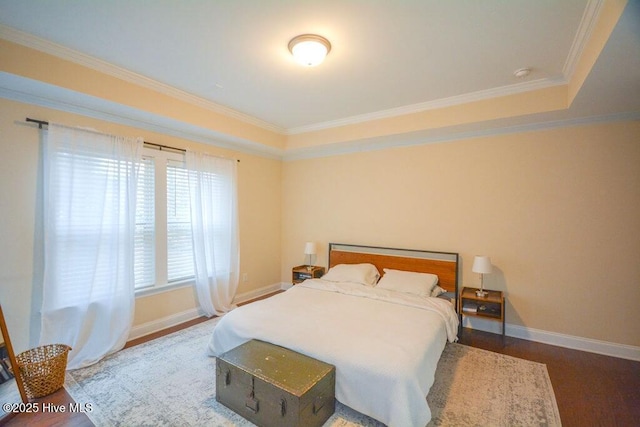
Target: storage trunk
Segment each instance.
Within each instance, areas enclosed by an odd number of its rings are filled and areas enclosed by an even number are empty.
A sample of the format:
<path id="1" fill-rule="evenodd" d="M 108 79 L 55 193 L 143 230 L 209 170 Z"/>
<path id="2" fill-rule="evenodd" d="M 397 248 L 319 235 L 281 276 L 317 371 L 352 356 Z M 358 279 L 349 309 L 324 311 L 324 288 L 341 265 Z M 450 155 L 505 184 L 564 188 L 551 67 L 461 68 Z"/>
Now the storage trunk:
<path id="1" fill-rule="evenodd" d="M 335 367 L 331 365 L 285 348 L 261 341 L 251 340 L 219 356 L 216 361 L 216 400 L 259 426 L 320 426 L 335 412 Z"/>

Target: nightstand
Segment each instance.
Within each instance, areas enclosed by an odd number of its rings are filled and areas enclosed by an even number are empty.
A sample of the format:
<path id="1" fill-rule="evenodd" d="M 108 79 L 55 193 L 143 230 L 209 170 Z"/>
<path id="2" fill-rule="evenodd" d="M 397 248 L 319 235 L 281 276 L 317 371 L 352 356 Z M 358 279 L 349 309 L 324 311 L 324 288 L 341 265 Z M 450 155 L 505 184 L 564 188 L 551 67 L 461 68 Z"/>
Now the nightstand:
<path id="1" fill-rule="evenodd" d="M 320 266 L 312 266 L 300 265 L 302 266 L 297 266 L 292 269 L 292 282 L 294 285 L 302 282 L 307 279 L 315 278 L 319 278 L 323 276 L 325 272 L 325 268 Z"/>
<path id="2" fill-rule="evenodd" d="M 458 310 L 460 318 L 460 323 L 462 326 L 462 316 L 468 316 L 487 319 L 501 322 L 502 326 L 502 336 L 504 339 L 505 333 L 505 298 L 503 292 L 484 289 L 488 294 L 486 297 L 479 297 L 475 294 L 478 288 L 464 287 L 459 298 L 459 305 Z"/>

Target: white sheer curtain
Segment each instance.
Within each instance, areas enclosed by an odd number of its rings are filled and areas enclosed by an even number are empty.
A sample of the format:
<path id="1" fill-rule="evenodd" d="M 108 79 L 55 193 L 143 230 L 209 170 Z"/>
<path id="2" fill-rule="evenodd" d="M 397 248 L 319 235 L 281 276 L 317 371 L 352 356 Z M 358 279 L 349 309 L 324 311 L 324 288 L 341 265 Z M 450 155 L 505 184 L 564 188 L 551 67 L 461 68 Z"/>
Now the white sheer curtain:
<path id="1" fill-rule="evenodd" d="M 237 161 L 211 156 L 201 153 L 187 151 L 186 156 L 190 194 L 192 233 L 194 256 L 196 288 L 200 306 L 207 316 L 222 315 L 235 307 L 232 302 L 237 290 L 239 274 L 239 240 L 237 202 Z"/>
<path id="2" fill-rule="evenodd" d="M 132 324 L 134 305 L 134 287 L 133 252 L 135 221 L 136 183 L 137 168 L 142 152 L 143 139 L 117 137 L 80 129 L 50 124 L 44 141 L 44 271 L 41 344 L 64 343 L 72 347 L 68 361 L 68 370 L 89 365 L 124 346 Z"/>

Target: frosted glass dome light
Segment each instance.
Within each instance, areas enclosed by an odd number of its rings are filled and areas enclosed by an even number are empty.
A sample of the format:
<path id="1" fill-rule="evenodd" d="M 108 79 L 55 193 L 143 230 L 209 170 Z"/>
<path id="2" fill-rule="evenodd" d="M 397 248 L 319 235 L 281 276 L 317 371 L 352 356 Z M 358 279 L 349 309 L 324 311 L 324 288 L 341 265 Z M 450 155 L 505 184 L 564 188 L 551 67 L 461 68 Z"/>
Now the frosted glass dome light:
<path id="1" fill-rule="evenodd" d="M 331 51 L 331 45 L 328 40 L 321 36 L 309 34 L 294 37 L 289 43 L 288 47 L 295 60 L 302 65 L 311 67 L 316 66 L 323 62 L 326 56 Z"/>

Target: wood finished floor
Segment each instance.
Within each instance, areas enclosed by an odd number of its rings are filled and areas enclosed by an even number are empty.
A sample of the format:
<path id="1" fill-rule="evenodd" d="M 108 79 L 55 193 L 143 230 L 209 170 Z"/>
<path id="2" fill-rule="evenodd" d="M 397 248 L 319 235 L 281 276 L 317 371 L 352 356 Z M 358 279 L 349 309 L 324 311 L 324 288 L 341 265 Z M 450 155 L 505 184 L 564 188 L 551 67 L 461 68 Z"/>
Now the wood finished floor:
<path id="1" fill-rule="evenodd" d="M 600 426 L 640 426 L 640 362 L 605 356 L 508 337 L 503 340 L 499 335 L 468 329 L 464 329 L 460 335 L 460 343 L 471 346 L 541 363 L 546 364 L 553 386 L 563 426 L 567 427 Z M 93 425 L 86 415 L 79 413 L 40 414 L 20 414 L 1 424 L 9 426 L 71 426 L 76 427 Z M 129 342 L 125 348 L 145 342 L 207 320 L 206 318 L 200 318 L 172 328 Z M 57 392 L 36 401 L 68 406 L 73 400 L 63 388 Z"/>

